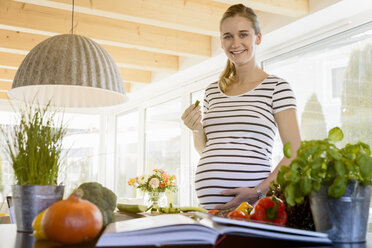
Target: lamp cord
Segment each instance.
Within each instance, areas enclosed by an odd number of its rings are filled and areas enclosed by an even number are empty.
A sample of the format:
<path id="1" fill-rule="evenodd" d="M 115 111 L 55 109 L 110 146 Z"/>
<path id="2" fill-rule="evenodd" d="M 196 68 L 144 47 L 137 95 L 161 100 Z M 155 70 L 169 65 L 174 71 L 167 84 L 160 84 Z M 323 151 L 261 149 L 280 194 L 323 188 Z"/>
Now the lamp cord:
<path id="1" fill-rule="evenodd" d="M 74 34 L 73 32 L 74 30 L 73 31 L 74 27 L 74 0 L 72 0 L 72 22 L 71 33 Z"/>

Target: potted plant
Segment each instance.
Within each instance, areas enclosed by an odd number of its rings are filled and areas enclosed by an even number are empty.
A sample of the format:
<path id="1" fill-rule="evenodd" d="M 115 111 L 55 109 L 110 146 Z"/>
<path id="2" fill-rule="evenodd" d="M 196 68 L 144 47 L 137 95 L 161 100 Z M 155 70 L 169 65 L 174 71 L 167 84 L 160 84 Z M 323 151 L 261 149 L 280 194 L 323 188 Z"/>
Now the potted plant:
<path id="1" fill-rule="evenodd" d="M 45 106 L 31 105 L 26 104 L 17 111 L 17 125 L 10 128 L 0 128 L 5 140 L 5 153 L 8 157 L 14 171 L 15 181 L 16 185 L 12 185 L 12 197 L 17 227 L 17 231 L 32 232 L 32 221 L 37 214 L 55 202 L 62 199 L 64 190 L 64 186 L 57 186 L 58 173 L 61 165 L 62 146 L 62 142 L 67 130 L 64 126 L 61 118 L 58 124 L 55 121 L 57 110 L 51 110 L 49 104 Z"/>
<path id="2" fill-rule="evenodd" d="M 338 148 L 335 143 L 343 139 L 343 134 L 340 128 L 336 127 L 329 131 L 328 138 L 321 140 L 315 140 L 303 141 L 297 153 L 297 157 L 291 162 L 289 166 L 282 166 L 279 171 L 275 182 L 280 185 L 281 189 L 285 194 L 286 202 L 290 205 L 301 204 L 308 195 L 310 199 L 310 205 L 315 225 L 317 231 L 328 233 L 329 238 L 335 242 L 364 242 L 366 238 L 371 192 L 370 185 L 372 185 L 372 159 L 369 145 L 362 142 L 354 144 L 348 144 L 342 148 Z"/>

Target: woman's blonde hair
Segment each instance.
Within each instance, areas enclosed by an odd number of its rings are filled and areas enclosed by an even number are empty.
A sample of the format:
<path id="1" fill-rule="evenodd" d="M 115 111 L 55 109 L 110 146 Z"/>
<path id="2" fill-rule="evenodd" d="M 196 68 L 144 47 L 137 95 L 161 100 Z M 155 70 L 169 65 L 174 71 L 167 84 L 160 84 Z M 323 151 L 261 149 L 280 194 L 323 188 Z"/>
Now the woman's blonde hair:
<path id="1" fill-rule="evenodd" d="M 242 4 L 237 4 L 231 6 L 226 10 L 221 19 L 220 24 L 220 30 L 222 24 L 225 19 L 238 15 L 247 19 L 251 22 L 256 35 L 260 33 L 260 28 L 257 16 L 253 9 L 249 8 Z M 234 64 L 228 59 L 225 68 L 221 74 L 219 80 L 219 85 L 222 92 L 225 92 L 226 88 L 230 85 L 234 83 L 238 80 L 238 76 L 236 74 L 236 69 Z"/>

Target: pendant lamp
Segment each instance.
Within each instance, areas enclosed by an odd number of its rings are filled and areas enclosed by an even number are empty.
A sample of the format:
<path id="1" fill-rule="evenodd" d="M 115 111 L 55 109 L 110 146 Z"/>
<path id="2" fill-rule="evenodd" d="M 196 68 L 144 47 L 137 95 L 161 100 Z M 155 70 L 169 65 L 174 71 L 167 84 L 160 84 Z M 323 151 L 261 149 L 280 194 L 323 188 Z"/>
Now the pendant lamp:
<path id="1" fill-rule="evenodd" d="M 13 82 L 12 89 L 8 92 L 8 96 L 12 99 L 21 100 L 27 102 L 36 102 L 40 104 L 45 104 L 49 103 L 54 106 L 71 107 L 100 107 L 116 105 L 123 103 L 126 99 L 122 78 L 117 66 L 111 56 L 99 45 L 94 41 L 83 36 L 72 34 L 64 34 L 51 37 L 40 43 L 32 49 L 24 59 L 17 71 Z"/>

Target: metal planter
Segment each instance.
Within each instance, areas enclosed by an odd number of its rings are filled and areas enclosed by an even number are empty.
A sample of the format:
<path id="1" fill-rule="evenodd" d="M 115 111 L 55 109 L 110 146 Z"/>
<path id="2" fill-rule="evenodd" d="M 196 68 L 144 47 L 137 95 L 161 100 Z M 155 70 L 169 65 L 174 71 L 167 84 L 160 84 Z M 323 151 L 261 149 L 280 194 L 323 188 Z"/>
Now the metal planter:
<path id="1" fill-rule="evenodd" d="M 47 208 L 54 203 L 62 199 L 64 191 L 64 186 L 40 185 L 12 185 L 12 193 L 13 195 L 12 199 L 17 227 L 17 231 L 24 232 L 33 232 L 32 223 L 33 220 L 39 213 Z"/>
<path id="2" fill-rule="evenodd" d="M 326 232 L 331 240 L 336 243 L 358 243 L 365 242 L 367 233 L 368 219 L 371 195 L 371 186 L 361 186 L 356 180 L 348 183 L 345 194 L 339 198 L 329 198 L 327 192 L 328 187 L 326 185 L 322 185 L 320 192 L 312 192 L 310 196 L 310 205 L 316 229 L 319 232 Z"/>

